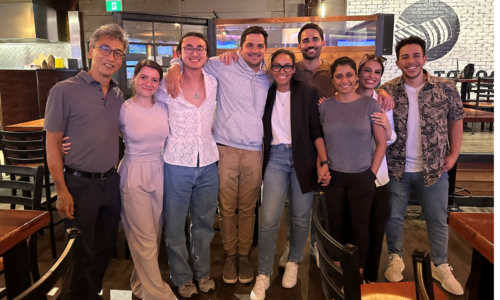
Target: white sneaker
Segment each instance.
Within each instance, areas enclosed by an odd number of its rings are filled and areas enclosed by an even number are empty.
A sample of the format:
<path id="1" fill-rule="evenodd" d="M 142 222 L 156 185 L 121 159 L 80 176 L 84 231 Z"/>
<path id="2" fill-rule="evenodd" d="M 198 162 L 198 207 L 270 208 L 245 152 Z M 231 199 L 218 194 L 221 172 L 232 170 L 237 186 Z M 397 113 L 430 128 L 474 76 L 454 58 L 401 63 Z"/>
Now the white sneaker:
<path id="1" fill-rule="evenodd" d="M 289 242 L 287 242 L 285 250 L 279 261 L 279 267 L 281 268 L 285 268 L 285 266 L 288 260 L 289 250 Z"/>
<path id="2" fill-rule="evenodd" d="M 318 249 L 317 248 L 317 244 L 316 241 L 312 247 L 311 245 L 311 256 L 315 259 L 317 267 L 320 268 L 319 253 Z"/>
<path id="3" fill-rule="evenodd" d="M 285 288 L 292 288 L 296 285 L 297 281 L 298 265 L 298 263 L 294 262 L 287 262 L 286 265 L 284 274 L 282 280 L 282 286 Z"/>
<path id="4" fill-rule="evenodd" d="M 431 264 L 432 276 L 441 283 L 443 288 L 452 294 L 459 295 L 463 295 L 464 293 L 463 289 L 459 282 L 456 279 L 452 273 L 453 269 L 449 264 L 442 264 L 436 267 L 432 262 Z"/>
<path id="5" fill-rule="evenodd" d="M 262 274 L 259 274 L 256 279 L 256 282 L 251 292 L 250 297 L 251 300 L 264 300 L 265 298 L 265 291 L 269 288 L 270 282 L 270 277 Z"/>
<path id="6" fill-rule="evenodd" d="M 402 259 L 399 255 L 393 253 L 389 256 L 389 260 L 388 264 L 384 273 L 386 279 L 390 282 L 398 282 L 402 280 L 403 280 L 403 278 L 402 271 L 403 271 L 405 267 L 404 263 Z"/>

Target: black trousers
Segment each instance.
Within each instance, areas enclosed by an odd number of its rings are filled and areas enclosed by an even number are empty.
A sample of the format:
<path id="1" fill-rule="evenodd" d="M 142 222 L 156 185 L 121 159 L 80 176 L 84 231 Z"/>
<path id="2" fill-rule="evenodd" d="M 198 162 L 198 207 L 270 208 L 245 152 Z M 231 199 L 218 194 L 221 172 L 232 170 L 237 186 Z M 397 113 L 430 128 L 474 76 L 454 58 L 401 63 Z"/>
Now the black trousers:
<path id="1" fill-rule="evenodd" d="M 370 216 L 369 243 L 368 254 L 363 274 L 366 279 L 372 282 L 378 281 L 380 261 L 381 254 L 387 219 L 389 218 L 388 193 L 385 185 L 376 188 L 374 198 L 371 209 Z"/>
<path id="2" fill-rule="evenodd" d="M 120 177 L 116 172 L 105 180 L 99 178 L 91 179 L 65 174 L 65 181 L 68 189 L 74 200 L 74 219 L 65 219 L 65 228 L 78 228 L 81 232 L 76 241 L 74 256 L 75 262 L 71 287 L 71 300 L 87 300 L 102 299 L 98 294 L 102 287 L 102 280 L 115 247 L 120 215 L 121 206 L 119 190 Z"/>
<path id="3" fill-rule="evenodd" d="M 344 220 L 346 215 L 349 215 L 351 222 L 350 226 L 352 231 L 352 243 L 359 248 L 360 268 L 364 267 L 366 262 L 370 240 L 369 228 L 370 214 L 376 187 L 374 182 L 376 178 L 370 168 L 365 171 L 360 173 L 344 173 L 335 171 L 330 169 L 331 178 L 330 185 L 321 188 L 325 194 L 327 214 L 329 219 L 330 231 L 332 238 L 341 243 L 345 240 L 344 235 Z"/>

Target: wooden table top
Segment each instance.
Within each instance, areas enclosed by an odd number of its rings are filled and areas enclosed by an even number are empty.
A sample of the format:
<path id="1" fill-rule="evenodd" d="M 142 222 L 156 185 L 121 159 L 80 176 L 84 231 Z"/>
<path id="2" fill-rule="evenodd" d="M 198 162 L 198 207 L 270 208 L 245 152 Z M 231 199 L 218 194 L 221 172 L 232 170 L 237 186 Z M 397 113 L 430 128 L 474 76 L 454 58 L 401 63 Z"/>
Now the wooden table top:
<path id="1" fill-rule="evenodd" d="M 478 82 L 478 78 L 471 78 L 467 79 L 463 78 L 449 77 L 442 77 L 442 79 L 450 80 L 452 81 L 464 83 L 476 83 Z"/>
<path id="2" fill-rule="evenodd" d="M 5 130 L 8 131 L 42 131 L 44 126 L 44 119 L 37 119 L 39 120 L 35 120 L 27 122 L 6 126 Z"/>
<path id="3" fill-rule="evenodd" d="M 383 283 L 379 283 L 367 284 L 361 285 L 361 295 L 363 300 L 416 300 L 416 289 L 415 282 L 401 282 L 389 283 L 385 282 Z M 448 299 L 444 293 L 434 283 L 433 286 L 435 300 L 441 300 Z"/>
<path id="4" fill-rule="evenodd" d="M 6 210 L 0 209 L 0 255 L 1 255 L 14 246 L 23 240 L 28 238 L 32 234 L 44 226 L 49 223 L 50 217 L 47 211 L 19 210 Z"/>
<path id="5" fill-rule="evenodd" d="M 494 122 L 494 113 L 486 111 L 478 110 L 470 108 L 464 108 L 465 113 L 464 122 Z"/>
<path id="6" fill-rule="evenodd" d="M 472 245 L 477 250 L 492 263 L 494 263 L 494 213 L 465 213 L 457 212 L 455 213 L 450 213 L 449 220 L 449 225 L 454 229 Z"/>

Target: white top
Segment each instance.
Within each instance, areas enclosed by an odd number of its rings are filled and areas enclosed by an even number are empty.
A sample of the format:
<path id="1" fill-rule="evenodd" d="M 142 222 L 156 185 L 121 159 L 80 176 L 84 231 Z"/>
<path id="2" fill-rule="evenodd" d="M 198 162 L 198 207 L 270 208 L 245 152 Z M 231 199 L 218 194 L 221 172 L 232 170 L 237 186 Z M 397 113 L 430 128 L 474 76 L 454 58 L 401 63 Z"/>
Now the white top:
<path id="1" fill-rule="evenodd" d="M 216 143 L 212 136 L 212 128 L 217 90 L 217 82 L 214 77 L 203 71 L 206 97 L 203 103 L 198 108 L 186 100 L 181 91 L 178 97 L 174 99 L 167 94 L 166 89 L 166 77 L 161 81 L 160 87 L 154 96 L 156 100 L 167 104 L 168 108 L 169 116 L 170 135 L 163 151 L 163 159 L 165 163 L 181 166 L 192 167 L 197 167 L 199 158 L 199 167 L 203 167 L 218 161 L 219 155 Z"/>
<path id="2" fill-rule="evenodd" d="M 144 156 L 155 155 L 160 156 L 166 140 L 169 134 L 168 117 L 168 113 L 167 106 L 163 103 L 157 102 L 150 108 L 145 108 L 137 104 L 131 98 L 122 104 L 120 111 L 119 122 L 125 145 L 125 154 L 131 156 Z"/>
<path id="3" fill-rule="evenodd" d="M 389 181 L 388 167 L 387 164 L 386 155 L 384 155 L 383 160 L 381 164 L 377 174 L 376 175 L 377 179 L 375 181 L 377 187 L 386 185 Z M 389 140 L 387 142 L 387 146 L 388 146 L 394 143 L 397 138 L 397 136 L 394 129 L 393 110 L 390 110 L 385 112 L 388 119 L 390 123 L 392 130 L 391 136 Z M 374 90 L 372 97 L 377 100 L 377 94 Z M 374 150 L 375 148 L 375 143 L 374 145 Z"/>
<path id="4" fill-rule="evenodd" d="M 423 85 L 415 88 L 405 84 L 405 90 L 407 94 L 409 103 L 409 107 L 407 125 L 406 159 L 405 172 L 423 172 L 422 147 L 421 136 L 420 117 L 418 103 L 418 95 Z"/>
<path id="5" fill-rule="evenodd" d="M 290 91 L 282 93 L 277 90 L 276 94 L 276 98 L 274 103 L 271 122 L 272 122 L 272 132 L 273 136 L 272 140 L 271 145 L 284 144 L 291 144 L 291 128 L 290 95 Z"/>

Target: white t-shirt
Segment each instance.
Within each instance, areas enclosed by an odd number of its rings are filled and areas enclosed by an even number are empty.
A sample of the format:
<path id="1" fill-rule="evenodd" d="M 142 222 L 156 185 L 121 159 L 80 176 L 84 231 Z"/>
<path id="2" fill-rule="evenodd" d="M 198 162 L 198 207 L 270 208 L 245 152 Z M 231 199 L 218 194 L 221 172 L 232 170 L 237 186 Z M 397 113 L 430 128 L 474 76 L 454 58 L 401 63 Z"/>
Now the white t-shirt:
<path id="1" fill-rule="evenodd" d="M 277 90 L 276 94 L 276 98 L 274 104 L 272 114 L 272 131 L 273 137 L 271 145 L 284 144 L 291 144 L 291 128 L 290 95 L 290 91 L 282 93 Z"/>
<path id="2" fill-rule="evenodd" d="M 405 172 L 423 172 L 422 147 L 421 136 L 420 117 L 418 103 L 418 95 L 424 84 L 416 88 L 410 86 L 405 83 L 405 90 L 407 94 L 409 102 L 409 107 L 407 125 L 406 159 Z"/>
<path id="3" fill-rule="evenodd" d="M 378 187 L 386 185 L 389 181 L 390 179 L 388 173 L 388 168 L 387 164 L 386 155 L 384 155 L 383 160 L 378 171 L 376 175 L 377 179 L 375 181 L 376 186 Z M 391 137 L 390 139 L 386 141 L 386 145 L 388 146 L 394 143 L 397 138 L 394 128 L 393 114 L 393 110 L 390 110 L 385 112 L 392 129 Z M 376 92 L 374 90 L 372 97 L 373 99 L 377 100 L 378 96 Z M 373 150 L 375 150 L 375 142 L 373 142 Z"/>

